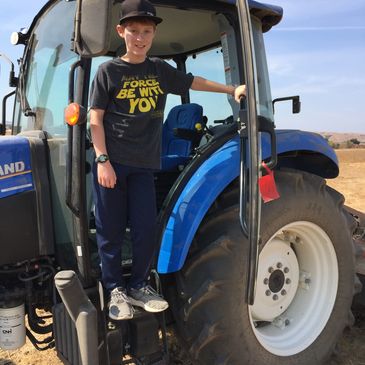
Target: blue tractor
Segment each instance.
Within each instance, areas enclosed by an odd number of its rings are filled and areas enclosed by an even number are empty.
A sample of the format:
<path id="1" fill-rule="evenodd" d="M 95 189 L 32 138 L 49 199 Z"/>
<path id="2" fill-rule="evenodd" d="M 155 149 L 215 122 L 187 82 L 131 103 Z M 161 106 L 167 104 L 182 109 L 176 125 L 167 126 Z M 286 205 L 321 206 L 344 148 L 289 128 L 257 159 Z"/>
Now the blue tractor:
<path id="1" fill-rule="evenodd" d="M 239 105 L 229 97 L 190 93 L 181 98 L 171 96 L 163 129 L 162 169 L 154 174 L 159 213 L 158 228 L 159 248 L 150 279 L 171 303 L 167 314 L 138 313 L 132 320 L 117 323 L 107 319 L 102 291 L 99 283 L 100 269 L 95 241 L 95 229 L 91 188 L 91 166 L 95 157 L 87 123 L 89 87 L 99 64 L 124 52 L 115 30 L 119 14 L 120 0 L 49 0 L 35 17 L 28 31 L 12 34 L 13 43 L 25 45 L 18 77 L 11 73 L 10 82 L 16 90 L 3 98 L 3 121 L 0 142 L 0 348 L 13 349 L 23 345 L 26 334 L 38 349 L 54 347 L 64 363 L 72 365 L 127 364 L 168 364 L 169 360 L 165 326 L 173 324 L 192 364 L 274 364 L 289 365 L 322 364 L 329 358 L 344 329 L 351 321 L 351 306 L 356 281 L 352 234 L 356 222 L 343 208 L 344 196 L 326 185 L 325 179 L 337 177 L 339 169 L 335 153 L 320 135 L 296 130 L 274 130 L 273 103 L 289 99 L 295 113 L 300 111 L 299 96 L 272 99 L 262 35 L 281 21 L 282 8 L 248 0 L 154 0 L 158 15 L 163 19 L 150 54 L 167 60 L 182 70 L 195 72 L 231 84 L 247 84 L 247 98 Z M 133 257 L 128 228 L 121 263 L 127 276 Z M 7 98 L 14 93 L 15 97 L 11 126 L 6 125 Z M 64 111 L 68 104 L 75 113 L 74 125 L 64 123 Z M 272 189 L 272 172 L 275 176 L 278 194 L 266 191 Z M 41 341 L 33 333 L 50 335 Z M 262 203 L 258 185 L 264 198 L 271 201 Z M 45 312 L 53 313 L 47 322 Z"/>

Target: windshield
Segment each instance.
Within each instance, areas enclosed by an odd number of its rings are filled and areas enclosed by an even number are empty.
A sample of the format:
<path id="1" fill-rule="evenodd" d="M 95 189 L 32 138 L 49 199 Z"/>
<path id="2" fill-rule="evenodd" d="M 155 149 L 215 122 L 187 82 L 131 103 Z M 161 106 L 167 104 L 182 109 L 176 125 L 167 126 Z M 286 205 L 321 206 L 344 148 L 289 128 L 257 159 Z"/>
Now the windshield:
<path id="1" fill-rule="evenodd" d="M 67 140 L 67 127 L 64 121 L 64 110 L 68 102 L 68 83 L 70 66 L 78 60 L 78 55 L 71 51 L 71 43 L 76 1 L 59 0 L 54 2 L 46 11 L 42 12 L 36 22 L 29 39 L 28 45 L 25 51 L 23 64 L 21 68 L 20 83 L 17 91 L 14 115 L 14 123 L 13 134 L 22 133 L 27 134 L 27 131 L 40 130 L 47 132 L 48 163 L 52 206 L 52 215 L 54 223 L 56 245 L 60 248 L 58 258 L 65 265 L 69 265 L 68 261 L 73 259 L 72 248 L 73 234 L 72 215 L 65 203 L 65 188 Z M 31 115 L 23 112 L 27 108 Z"/>
<path id="2" fill-rule="evenodd" d="M 30 39 L 31 48 L 26 55 L 25 63 L 22 69 L 21 84 L 17 94 L 14 119 L 15 121 L 13 134 L 29 130 L 44 130 L 53 135 L 66 135 L 66 128 L 64 121 L 63 112 L 68 100 L 68 89 L 65 85 L 71 64 L 77 60 L 78 56 L 70 50 L 75 9 L 75 2 L 59 0 L 38 19 Z M 34 116 L 24 116 L 24 100 Z"/>

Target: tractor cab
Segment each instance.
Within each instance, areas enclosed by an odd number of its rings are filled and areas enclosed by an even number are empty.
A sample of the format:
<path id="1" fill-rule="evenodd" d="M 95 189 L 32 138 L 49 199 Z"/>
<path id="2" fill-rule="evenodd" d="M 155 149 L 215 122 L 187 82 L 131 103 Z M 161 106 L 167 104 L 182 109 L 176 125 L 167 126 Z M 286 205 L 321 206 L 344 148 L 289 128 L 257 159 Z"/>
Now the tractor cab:
<path id="1" fill-rule="evenodd" d="M 88 265 L 75 261 L 88 261 L 85 256 L 80 260 L 77 251 L 82 247 L 92 259 L 97 257 L 84 244 L 93 236 L 92 220 L 91 171 L 94 155 L 87 123 L 69 127 L 64 120 L 65 109 L 69 103 L 76 101 L 87 110 L 90 86 L 98 66 L 107 60 L 124 54 L 124 46 L 115 29 L 119 21 L 120 3 L 103 1 L 95 8 L 94 3 L 70 1 L 50 1 L 34 20 L 27 35 L 17 39 L 27 45 L 21 61 L 21 69 L 16 96 L 12 126 L 12 135 L 43 139 L 49 152 L 47 169 L 50 177 L 50 190 L 52 202 L 54 237 L 59 262 L 63 265 L 72 267 L 76 264 L 86 281 L 90 283 L 90 266 L 98 266 L 96 259 Z M 157 34 L 149 55 L 163 58 L 179 69 L 229 84 L 245 84 L 243 53 L 239 23 L 240 16 L 236 5 L 229 1 L 204 2 L 162 2 L 156 2 L 157 13 L 165 20 L 158 26 Z M 208 94 L 192 91 L 181 98 L 173 95 L 169 95 L 165 112 L 162 141 L 161 172 L 155 173 L 158 201 L 160 209 L 172 186 L 190 163 L 201 164 L 211 154 L 198 151 L 215 150 L 226 140 L 237 134 L 239 106 L 232 98 L 222 94 Z M 273 109 L 262 34 L 281 20 L 282 9 L 253 2 L 250 5 L 255 68 L 254 72 L 255 102 L 259 114 L 273 121 Z M 146 109 L 152 106 L 148 97 L 133 101 Z M 75 22 L 76 11 L 81 11 L 82 23 Z M 82 229 L 82 233 L 75 235 L 74 230 Z M 58 24 L 60 17 L 64 22 Z"/>
<path id="2" fill-rule="evenodd" d="M 100 276 L 100 265 L 96 249 L 91 184 L 91 168 L 95 157 L 88 125 L 88 109 L 90 86 L 99 65 L 112 58 L 121 56 L 126 49 L 116 30 L 120 12 L 120 1 L 82 1 L 50 0 L 35 18 L 26 34 L 18 33 L 12 36 L 14 43 L 26 45 L 20 64 L 20 75 L 16 82 L 15 101 L 11 131 L 8 148 L 14 151 L 14 144 L 21 146 L 32 159 L 25 165 L 30 183 L 17 184 L 17 188 L 10 187 L 4 195 L 7 207 L 13 203 L 3 234 L 10 240 L 17 217 L 22 213 L 33 218 L 27 220 L 27 229 L 16 236 L 17 245 L 26 240 L 32 242 L 27 251 L 17 250 L 8 257 L 3 255 L 1 264 L 39 256 L 50 257 L 62 270 L 74 270 L 84 289 L 93 291 Z M 252 115 L 259 114 L 273 122 L 273 110 L 262 34 L 280 21 L 283 12 L 280 8 L 251 2 L 248 9 L 243 1 L 239 7 L 232 1 L 203 1 L 197 2 L 175 1 L 155 1 L 157 13 L 164 20 L 159 26 L 149 56 L 161 58 L 180 70 L 232 85 L 247 83 L 247 68 L 250 68 Z M 161 272 L 174 272 L 182 265 L 192 232 L 172 240 L 168 229 L 177 204 L 190 179 L 210 161 L 219 161 L 204 178 L 212 181 L 211 196 L 201 206 L 194 222 L 181 222 L 196 228 L 217 195 L 236 179 L 239 172 L 239 153 L 233 157 L 234 166 L 226 177 L 220 179 L 215 172 L 221 163 L 228 167 L 231 151 L 223 159 L 212 157 L 234 137 L 233 151 L 239 151 L 238 133 L 240 105 L 231 98 L 221 94 L 207 94 L 192 91 L 181 97 L 169 95 L 165 111 L 162 140 L 161 170 L 155 173 L 156 190 L 159 213 L 159 237 L 162 249 L 154 265 Z M 70 320 L 61 302 L 54 307 L 56 345 L 60 355 L 71 363 L 69 349 L 56 340 L 70 334 L 56 323 Z M 138 100 L 131 98 L 131 103 L 143 110 L 151 110 L 154 101 L 146 87 Z M 84 111 L 74 124 L 65 124 L 65 114 L 69 113 L 67 106 L 74 103 Z M 130 267 L 132 255 L 127 228 L 125 245 L 123 249 L 122 266 Z M 245 20 L 250 49 L 245 51 L 241 31 L 243 18 Z M 41 320 L 34 314 L 34 329 Z M 131 79 L 131 87 L 144 87 Z M 180 249 L 171 249 L 176 244 L 180 245 Z M 205 188 L 194 199 L 202 195 Z M 34 306 L 45 306 L 39 303 Z"/>

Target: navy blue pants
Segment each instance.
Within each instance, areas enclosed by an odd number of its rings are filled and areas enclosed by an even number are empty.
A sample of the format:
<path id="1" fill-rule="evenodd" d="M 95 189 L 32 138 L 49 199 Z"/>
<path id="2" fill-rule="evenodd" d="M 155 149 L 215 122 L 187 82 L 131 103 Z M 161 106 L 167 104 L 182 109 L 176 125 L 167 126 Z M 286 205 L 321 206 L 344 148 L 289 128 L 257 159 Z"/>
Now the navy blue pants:
<path id="1" fill-rule="evenodd" d="M 128 283 L 128 287 L 135 288 L 142 286 L 148 277 L 153 257 L 156 247 L 156 202 L 153 172 L 148 169 L 138 168 L 112 163 L 117 177 L 117 182 L 115 188 L 104 188 L 97 181 L 97 168 L 95 164 L 93 170 L 93 187 L 95 207 L 95 216 L 98 248 L 101 264 L 103 286 L 109 292 L 116 287 L 126 287 L 122 276 L 121 257 L 123 240 L 127 224 L 129 221 L 131 230 L 133 258 L 131 277 Z"/>

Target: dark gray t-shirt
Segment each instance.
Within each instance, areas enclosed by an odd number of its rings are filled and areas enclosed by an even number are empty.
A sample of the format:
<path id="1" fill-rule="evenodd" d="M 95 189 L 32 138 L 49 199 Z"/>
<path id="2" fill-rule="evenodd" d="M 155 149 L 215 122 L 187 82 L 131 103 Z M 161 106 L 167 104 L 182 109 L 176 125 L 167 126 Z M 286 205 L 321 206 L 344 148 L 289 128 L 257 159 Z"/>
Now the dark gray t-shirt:
<path id="1" fill-rule="evenodd" d="M 154 169 L 160 169 L 161 141 L 163 115 L 166 99 L 168 93 L 183 95 L 188 91 L 194 78 L 192 74 L 186 74 L 176 69 L 161 59 L 155 58 L 148 58 L 141 64 L 131 64 L 120 59 L 116 58 L 100 65 L 92 84 L 90 107 L 105 110 L 104 121 L 105 136 L 107 151 L 111 161 L 131 166 Z"/>

